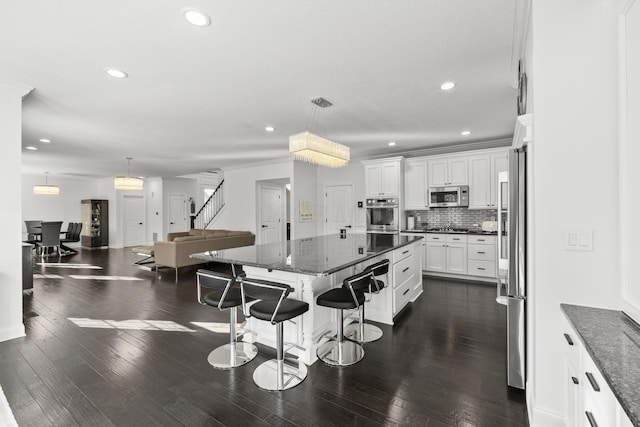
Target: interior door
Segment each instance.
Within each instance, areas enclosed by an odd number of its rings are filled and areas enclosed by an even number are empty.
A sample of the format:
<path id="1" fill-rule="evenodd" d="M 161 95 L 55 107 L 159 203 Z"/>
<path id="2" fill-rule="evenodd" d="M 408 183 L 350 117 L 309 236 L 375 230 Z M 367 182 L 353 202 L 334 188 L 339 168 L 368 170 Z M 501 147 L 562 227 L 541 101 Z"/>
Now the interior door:
<path id="1" fill-rule="evenodd" d="M 259 232 L 260 244 L 279 242 L 283 240 L 282 225 L 284 223 L 282 202 L 283 188 L 275 186 L 260 185 L 259 190 Z"/>
<path id="2" fill-rule="evenodd" d="M 348 232 L 352 231 L 353 219 L 353 190 L 351 185 L 338 185 L 334 186 L 327 186 L 325 190 L 325 211 L 326 215 L 325 226 L 325 234 L 336 234 L 340 232 L 340 229 L 347 229 Z"/>
<path id="3" fill-rule="evenodd" d="M 186 195 L 169 195 L 169 226 L 168 228 L 169 232 L 176 232 L 187 231 L 188 227 L 186 215 Z"/>
<path id="4" fill-rule="evenodd" d="M 145 244 L 145 209 L 144 196 L 130 195 L 123 195 L 123 207 L 124 227 L 123 246 L 125 247 L 139 246 Z"/>

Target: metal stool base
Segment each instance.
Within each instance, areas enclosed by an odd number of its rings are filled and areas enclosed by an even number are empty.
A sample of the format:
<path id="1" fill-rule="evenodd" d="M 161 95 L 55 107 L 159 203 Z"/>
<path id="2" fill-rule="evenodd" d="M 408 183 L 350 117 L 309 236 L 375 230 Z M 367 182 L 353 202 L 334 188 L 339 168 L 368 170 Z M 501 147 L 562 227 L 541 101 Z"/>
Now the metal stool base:
<path id="1" fill-rule="evenodd" d="M 258 350 L 256 346 L 250 343 L 244 342 L 237 342 L 234 344 L 226 344 L 215 349 L 209 354 L 207 360 L 210 365 L 217 369 L 228 369 L 241 366 L 249 362 L 255 358 L 258 352 Z"/>
<path id="2" fill-rule="evenodd" d="M 329 341 L 318 347 L 317 354 L 318 358 L 327 364 L 337 366 L 348 366 L 359 362 L 364 356 L 364 349 L 357 343 L 349 341 Z"/>
<path id="3" fill-rule="evenodd" d="M 366 323 L 362 325 L 364 332 L 362 335 L 361 329 L 361 325 L 357 323 L 354 323 L 349 325 L 344 328 L 344 338 L 360 343 L 366 343 L 376 341 L 380 339 L 383 335 L 383 331 L 377 326 Z"/>
<path id="4" fill-rule="evenodd" d="M 306 365 L 302 361 L 294 360 L 283 360 L 271 359 L 261 364 L 254 370 L 253 377 L 254 383 L 260 388 L 271 391 L 280 391 L 292 388 L 300 384 L 306 378 L 308 370 Z M 282 363 L 282 367 L 283 375 L 281 380 L 282 384 L 278 384 L 279 380 L 278 375 L 278 363 Z"/>

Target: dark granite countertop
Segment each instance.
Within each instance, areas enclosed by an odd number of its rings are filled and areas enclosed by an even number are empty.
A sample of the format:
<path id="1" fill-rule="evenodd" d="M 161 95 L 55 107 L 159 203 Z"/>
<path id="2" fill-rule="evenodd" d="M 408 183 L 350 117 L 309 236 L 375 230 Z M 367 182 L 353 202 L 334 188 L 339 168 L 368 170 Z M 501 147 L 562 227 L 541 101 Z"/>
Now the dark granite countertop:
<path id="1" fill-rule="evenodd" d="M 627 415 L 635 426 L 640 426 L 640 360 L 640 326 L 620 311 L 611 310 L 565 304 L 561 304 L 562 309 L 574 327 L 589 354 L 612 390 Z"/>
<path id="2" fill-rule="evenodd" d="M 369 244 L 365 234 L 351 234 L 341 239 L 339 234 L 313 237 L 283 242 L 241 247 L 193 254 L 189 257 L 210 261 L 243 265 L 320 276 L 325 276 L 349 267 L 379 255 L 404 246 L 423 238 L 422 236 L 411 237 L 395 235 L 391 236 L 393 240 L 387 244 Z"/>

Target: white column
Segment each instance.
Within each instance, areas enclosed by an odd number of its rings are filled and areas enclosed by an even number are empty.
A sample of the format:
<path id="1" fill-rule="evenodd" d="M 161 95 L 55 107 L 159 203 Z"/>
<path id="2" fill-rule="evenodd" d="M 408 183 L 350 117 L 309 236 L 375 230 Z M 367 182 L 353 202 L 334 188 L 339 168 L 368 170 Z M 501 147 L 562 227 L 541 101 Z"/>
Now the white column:
<path id="1" fill-rule="evenodd" d="M 22 98 L 33 89 L 22 85 L 0 83 L 0 157 L 3 161 L 0 170 L 0 181 L 2 185 L 3 206 L 0 210 L 0 223 L 3 227 L 3 240 L 1 245 L 0 262 L 0 342 L 23 336 L 25 331 L 22 321 L 22 263 L 21 248 L 22 242 L 21 201 L 21 118 Z"/>

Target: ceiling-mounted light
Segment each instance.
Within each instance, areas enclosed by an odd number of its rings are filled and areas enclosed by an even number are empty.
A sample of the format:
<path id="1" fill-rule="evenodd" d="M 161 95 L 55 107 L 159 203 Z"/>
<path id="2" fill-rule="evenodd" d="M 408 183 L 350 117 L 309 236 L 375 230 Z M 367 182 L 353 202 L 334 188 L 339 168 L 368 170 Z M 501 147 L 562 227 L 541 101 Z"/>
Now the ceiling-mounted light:
<path id="1" fill-rule="evenodd" d="M 456 87 L 456 83 L 449 81 L 450 82 L 445 82 L 440 86 L 441 90 L 450 90 Z"/>
<path id="2" fill-rule="evenodd" d="M 24 148 L 28 150 L 37 151 L 38 149 L 38 148 L 33 146 L 27 146 Z"/>
<path id="3" fill-rule="evenodd" d="M 104 71 L 110 76 L 115 78 L 122 79 L 127 78 L 128 74 L 125 72 L 119 69 L 111 68 L 106 68 Z"/>
<path id="4" fill-rule="evenodd" d="M 38 140 L 42 143 L 46 143 L 47 144 L 51 143 L 51 140 L 49 139 L 43 138 Z"/>
<path id="5" fill-rule="evenodd" d="M 461 133 L 462 136 L 467 136 L 471 134 L 471 131 L 467 130 L 463 131 Z"/>
<path id="6" fill-rule="evenodd" d="M 185 19 L 191 24 L 195 26 L 202 27 L 210 26 L 211 22 L 209 16 L 204 13 L 197 10 L 188 8 L 183 10 L 182 13 Z"/>
<path id="7" fill-rule="evenodd" d="M 347 146 L 334 142 L 316 135 L 308 131 L 290 136 L 289 141 L 290 146 L 289 149 L 294 159 L 332 168 L 345 166 L 350 161 L 350 150 Z M 327 108 L 334 104 L 323 98 L 318 98 L 311 101 L 315 106 L 312 115 L 310 127 L 312 128 L 317 120 L 318 112 L 318 108 Z"/>
<path id="8" fill-rule="evenodd" d="M 45 185 L 34 185 L 33 189 L 33 193 L 39 195 L 57 195 L 61 192 L 59 186 L 52 185 L 48 185 L 48 181 L 47 177 L 50 172 L 45 172 Z"/>
<path id="9" fill-rule="evenodd" d="M 266 132 L 273 132 L 275 131 L 275 127 L 271 126 L 266 126 L 265 129 Z"/>
<path id="10" fill-rule="evenodd" d="M 395 146 L 397 145 L 396 142 L 392 141 L 388 143 L 388 146 Z"/>
<path id="11" fill-rule="evenodd" d="M 130 163 L 131 157 L 126 157 L 128 163 L 127 170 L 127 176 L 117 176 L 114 180 L 114 188 L 117 190 L 142 190 L 144 186 L 144 182 L 142 178 L 134 177 L 130 177 Z"/>

